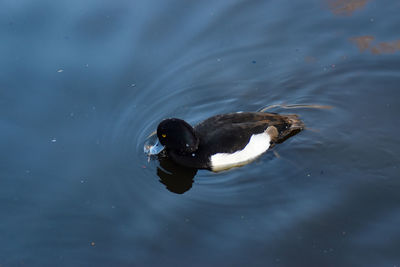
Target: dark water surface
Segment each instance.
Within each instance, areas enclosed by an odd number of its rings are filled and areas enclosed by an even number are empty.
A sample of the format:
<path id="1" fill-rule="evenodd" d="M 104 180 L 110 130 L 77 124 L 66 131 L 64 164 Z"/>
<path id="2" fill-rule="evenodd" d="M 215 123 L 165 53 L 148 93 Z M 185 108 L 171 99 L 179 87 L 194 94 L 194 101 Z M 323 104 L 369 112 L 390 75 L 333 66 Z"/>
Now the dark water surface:
<path id="1" fill-rule="evenodd" d="M 398 135 L 400 122 L 400 4 L 399 0 L 213 1 L 101 1 L 45 1 L 3 0 L 0 4 L 0 189 L 0 266 L 208 266 L 400 266 L 400 144 Z M 281 157 L 269 152 L 247 166 L 220 173 L 198 171 L 191 186 L 191 179 L 182 182 L 181 194 L 172 193 L 165 186 L 181 186 L 174 178 L 160 182 L 158 161 L 148 161 L 142 150 L 145 140 L 162 118 L 175 116 L 194 124 L 214 114 L 238 111 L 252 111 L 276 103 L 332 105 L 330 110 L 300 109 L 279 111 L 298 113 L 309 128 L 274 149 Z"/>

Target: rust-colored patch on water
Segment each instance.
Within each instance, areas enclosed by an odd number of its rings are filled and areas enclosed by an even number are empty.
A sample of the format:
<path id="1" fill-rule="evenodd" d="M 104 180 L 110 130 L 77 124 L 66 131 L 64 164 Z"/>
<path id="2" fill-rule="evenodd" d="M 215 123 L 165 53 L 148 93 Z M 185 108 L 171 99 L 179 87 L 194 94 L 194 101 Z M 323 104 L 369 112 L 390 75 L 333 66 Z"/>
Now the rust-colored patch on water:
<path id="1" fill-rule="evenodd" d="M 357 37 L 353 37 L 349 38 L 350 41 L 356 44 L 356 45 L 362 53 L 363 52 L 370 48 L 370 46 L 371 42 L 376 38 L 373 36 L 361 36 Z"/>
<path id="2" fill-rule="evenodd" d="M 375 38 L 374 36 L 360 36 L 356 37 L 352 37 L 348 39 L 357 46 L 360 51 L 360 52 L 364 52 L 368 50 L 372 53 L 375 54 L 392 54 L 397 52 L 400 51 L 400 40 L 391 41 L 385 42 L 380 42 L 378 43 L 374 42 Z"/>
<path id="3" fill-rule="evenodd" d="M 400 51 L 400 40 L 395 40 L 397 41 L 387 42 L 381 42 L 379 43 L 375 46 L 371 48 L 371 52 L 375 54 L 392 54 L 398 52 L 396 51 Z"/>
<path id="4" fill-rule="evenodd" d="M 345 15 L 349 16 L 353 14 L 354 11 L 361 9 L 371 0 L 327 0 L 328 6 L 331 11 L 336 15 Z"/>

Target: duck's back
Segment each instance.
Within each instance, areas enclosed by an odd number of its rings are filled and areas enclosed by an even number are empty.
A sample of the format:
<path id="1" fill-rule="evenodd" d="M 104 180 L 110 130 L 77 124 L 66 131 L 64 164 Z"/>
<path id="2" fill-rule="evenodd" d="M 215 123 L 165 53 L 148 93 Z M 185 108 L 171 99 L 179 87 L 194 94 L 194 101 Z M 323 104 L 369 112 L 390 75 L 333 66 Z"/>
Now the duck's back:
<path id="1" fill-rule="evenodd" d="M 252 112 L 243 112 L 241 113 L 232 113 L 213 116 L 205 120 L 194 127 L 195 131 L 199 136 L 203 144 L 224 142 L 225 139 L 228 144 L 236 143 L 237 147 L 229 145 L 226 146 L 227 151 L 223 152 L 229 153 L 234 152 L 236 148 L 240 149 L 245 146 L 252 135 L 262 133 L 270 126 L 274 126 L 277 130 L 278 136 L 271 141 L 278 143 L 283 141 L 290 132 L 297 130 L 297 132 L 303 129 L 304 125 L 297 115 L 281 115 L 272 113 Z"/>

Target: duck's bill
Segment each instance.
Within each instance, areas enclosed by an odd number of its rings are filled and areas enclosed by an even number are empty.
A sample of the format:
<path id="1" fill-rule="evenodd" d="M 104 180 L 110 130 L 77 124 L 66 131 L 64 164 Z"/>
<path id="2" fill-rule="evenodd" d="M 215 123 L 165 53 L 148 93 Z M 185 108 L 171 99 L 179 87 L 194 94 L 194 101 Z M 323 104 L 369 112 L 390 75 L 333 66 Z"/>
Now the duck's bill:
<path id="1" fill-rule="evenodd" d="M 144 152 L 150 156 L 159 154 L 160 152 L 164 150 L 164 146 L 162 145 L 161 144 L 158 139 L 157 139 L 156 143 L 152 145 L 148 144 L 146 144 L 144 148 Z"/>

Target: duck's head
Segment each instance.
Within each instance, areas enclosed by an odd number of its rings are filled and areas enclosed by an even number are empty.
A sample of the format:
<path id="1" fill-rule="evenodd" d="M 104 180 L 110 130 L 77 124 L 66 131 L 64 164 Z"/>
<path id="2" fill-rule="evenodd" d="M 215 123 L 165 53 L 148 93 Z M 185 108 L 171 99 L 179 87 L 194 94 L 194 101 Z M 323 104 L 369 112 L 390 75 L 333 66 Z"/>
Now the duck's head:
<path id="1" fill-rule="evenodd" d="M 197 150 L 199 143 L 199 139 L 196 135 L 192 126 L 183 120 L 175 118 L 170 118 L 164 120 L 159 123 L 157 130 L 157 136 L 160 143 L 167 149 L 179 153 L 191 153 Z"/>

